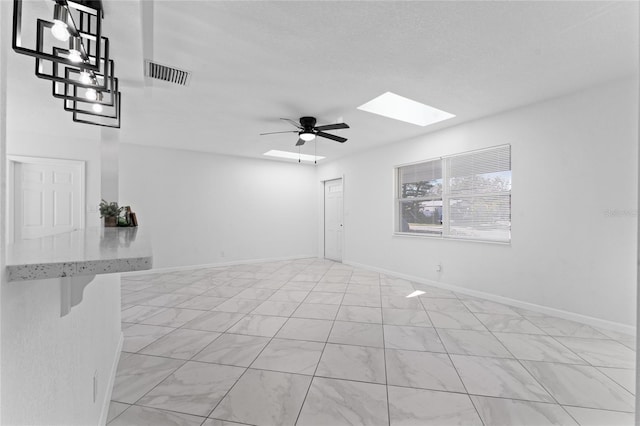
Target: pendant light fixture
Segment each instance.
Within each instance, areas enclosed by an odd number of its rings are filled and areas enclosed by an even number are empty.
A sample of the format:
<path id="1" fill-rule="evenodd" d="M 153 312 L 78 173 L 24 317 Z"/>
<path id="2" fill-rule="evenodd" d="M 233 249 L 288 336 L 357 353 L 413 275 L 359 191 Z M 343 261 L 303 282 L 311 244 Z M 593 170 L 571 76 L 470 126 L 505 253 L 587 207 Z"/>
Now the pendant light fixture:
<path id="1" fill-rule="evenodd" d="M 13 0 L 13 22 L 12 47 L 15 52 L 34 57 L 36 61 L 36 77 L 52 81 L 52 93 L 54 97 L 63 99 L 64 110 L 71 112 L 73 121 L 88 124 L 109 127 L 120 128 L 120 116 L 121 94 L 118 90 L 118 80 L 113 73 L 113 61 L 109 56 L 109 39 L 102 36 L 102 23 L 104 12 L 101 0 L 42 0 L 38 2 L 19 0 Z M 43 16 L 41 2 L 52 4 L 54 15 Z M 22 30 L 35 27 L 35 36 L 23 37 Z M 32 45 L 28 45 L 24 40 L 35 41 Z"/>

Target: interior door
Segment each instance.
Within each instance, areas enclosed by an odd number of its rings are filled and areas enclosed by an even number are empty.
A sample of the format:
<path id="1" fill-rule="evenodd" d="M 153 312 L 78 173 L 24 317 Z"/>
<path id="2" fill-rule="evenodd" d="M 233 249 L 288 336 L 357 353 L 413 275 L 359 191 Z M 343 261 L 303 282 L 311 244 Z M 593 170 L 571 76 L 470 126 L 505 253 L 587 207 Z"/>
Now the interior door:
<path id="1" fill-rule="evenodd" d="M 25 160 L 14 160 L 13 175 L 13 223 L 14 240 L 34 238 L 66 232 L 84 227 L 84 163 L 76 161 L 40 159 Z"/>
<path id="2" fill-rule="evenodd" d="M 324 257 L 336 261 L 342 261 L 343 229 L 343 179 L 336 179 L 324 182 L 324 215 L 325 219 L 324 228 Z"/>

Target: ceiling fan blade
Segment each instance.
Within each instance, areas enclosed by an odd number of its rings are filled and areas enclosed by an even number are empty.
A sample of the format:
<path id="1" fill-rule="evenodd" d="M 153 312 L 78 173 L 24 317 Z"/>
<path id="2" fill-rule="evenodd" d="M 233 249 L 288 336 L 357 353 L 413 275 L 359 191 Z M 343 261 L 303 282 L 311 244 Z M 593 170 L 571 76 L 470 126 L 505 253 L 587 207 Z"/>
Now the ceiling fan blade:
<path id="1" fill-rule="evenodd" d="M 303 139 L 299 138 L 295 146 L 300 146 L 304 144 L 306 142 Z"/>
<path id="2" fill-rule="evenodd" d="M 345 123 L 335 123 L 337 124 L 332 124 L 320 126 L 315 127 L 314 129 L 318 131 L 332 130 L 337 129 L 344 129 L 351 128 Z"/>
<path id="3" fill-rule="evenodd" d="M 286 118 L 280 118 L 280 119 L 288 122 L 296 127 L 296 128 L 301 129 L 302 129 L 301 125 L 297 122 L 293 120 Z"/>
<path id="4" fill-rule="evenodd" d="M 347 141 L 347 139 L 342 137 L 320 131 L 316 133 L 316 136 L 322 137 L 333 140 L 338 142 L 343 143 Z"/>
<path id="5" fill-rule="evenodd" d="M 278 132 L 273 132 L 261 133 L 260 135 L 280 134 L 283 133 L 298 133 L 298 131 L 282 131 Z"/>

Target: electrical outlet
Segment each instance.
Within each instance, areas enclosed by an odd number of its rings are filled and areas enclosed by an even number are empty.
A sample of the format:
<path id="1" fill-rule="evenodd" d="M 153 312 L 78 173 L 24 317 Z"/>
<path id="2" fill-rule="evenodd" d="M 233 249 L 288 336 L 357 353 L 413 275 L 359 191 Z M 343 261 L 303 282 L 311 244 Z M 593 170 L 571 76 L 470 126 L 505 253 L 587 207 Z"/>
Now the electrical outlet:
<path id="1" fill-rule="evenodd" d="M 435 269 L 436 272 L 441 272 L 442 270 L 442 265 L 440 264 L 436 264 Z"/>
<path id="2" fill-rule="evenodd" d="M 220 257 L 225 257 L 225 252 L 224 251 L 220 251 Z"/>

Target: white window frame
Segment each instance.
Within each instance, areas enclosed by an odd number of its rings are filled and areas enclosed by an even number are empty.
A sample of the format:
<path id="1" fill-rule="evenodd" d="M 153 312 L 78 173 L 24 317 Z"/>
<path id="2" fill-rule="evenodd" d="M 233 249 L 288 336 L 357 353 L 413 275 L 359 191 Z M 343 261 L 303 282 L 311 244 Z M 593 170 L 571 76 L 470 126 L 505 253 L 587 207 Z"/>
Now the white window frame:
<path id="1" fill-rule="evenodd" d="M 491 150 L 502 149 L 509 146 L 509 160 L 511 164 L 511 145 L 505 144 L 446 156 L 428 159 L 417 162 L 402 164 L 394 167 L 394 215 L 393 234 L 397 236 L 406 236 L 410 237 L 461 240 L 475 242 L 505 244 L 511 244 L 511 233 L 510 231 L 508 240 L 496 239 L 489 239 L 474 237 L 466 237 L 450 234 L 450 212 L 449 210 L 451 198 L 469 198 L 487 196 L 508 196 L 511 198 L 512 190 L 495 193 L 491 193 L 481 192 L 473 194 L 457 195 L 452 195 L 450 191 L 450 172 L 447 168 L 447 159 Z M 401 184 L 400 172 L 402 168 L 430 162 L 441 161 L 443 186 L 441 195 L 442 203 L 442 231 L 438 233 L 403 232 L 401 222 L 401 206 L 403 201 L 410 200 L 420 201 L 429 199 L 434 197 L 423 197 L 414 199 L 413 198 L 400 198 Z M 511 204 L 510 202 L 509 211 L 510 221 L 509 230 L 511 231 Z M 511 166 L 509 172 L 513 173 Z"/>

